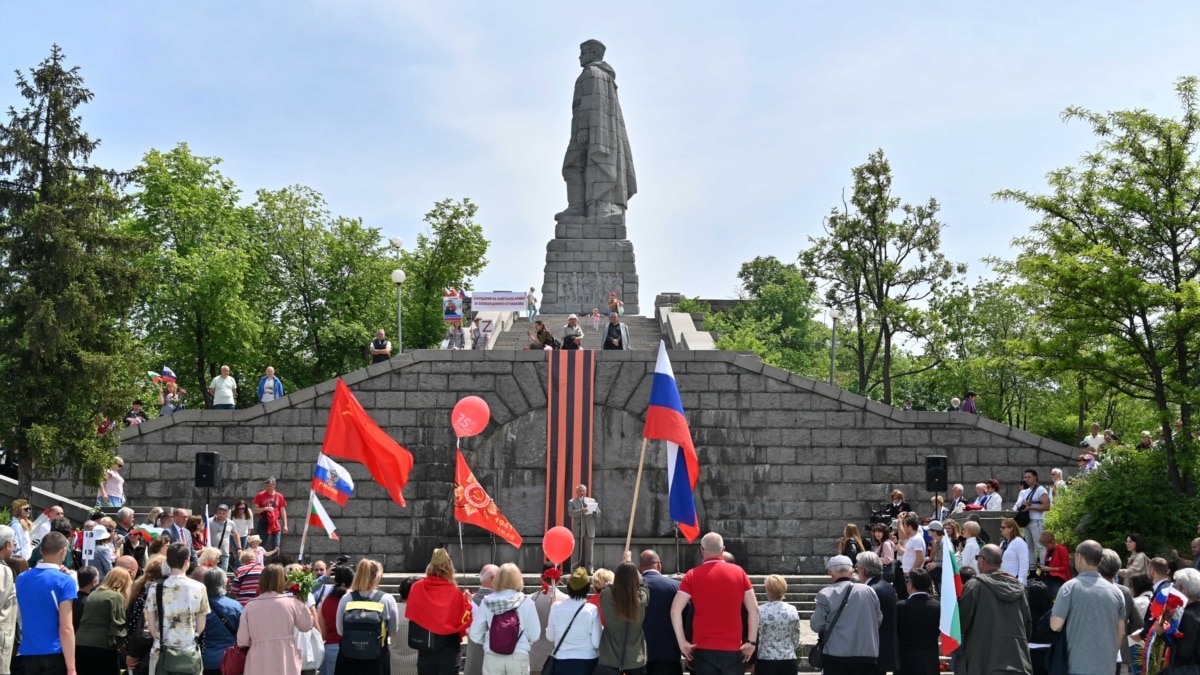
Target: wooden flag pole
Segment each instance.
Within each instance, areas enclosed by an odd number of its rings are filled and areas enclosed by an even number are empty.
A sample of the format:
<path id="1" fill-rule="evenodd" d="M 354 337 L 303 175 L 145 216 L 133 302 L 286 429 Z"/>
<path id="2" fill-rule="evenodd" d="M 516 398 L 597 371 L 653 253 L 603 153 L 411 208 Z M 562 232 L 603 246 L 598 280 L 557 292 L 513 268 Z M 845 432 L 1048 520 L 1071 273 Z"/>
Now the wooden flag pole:
<path id="1" fill-rule="evenodd" d="M 649 439 L 643 438 L 643 442 L 640 456 L 631 509 L 631 513 L 624 550 L 629 551 L 630 549 L 634 519 L 635 517 L 642 476 L 645 455 Z"/>
<path id="2" fill-rule="evenodd" d="M 312 504 L 314 497 L 314 493 L 310 488 L 310 498 L 304 516 L 304 521 L 305 523 L 302 535 L 299 554 L 297 560 L 298 562 L 302 562 L 310 524 L 310 519 L 309 517 L 312 511 Z"/>

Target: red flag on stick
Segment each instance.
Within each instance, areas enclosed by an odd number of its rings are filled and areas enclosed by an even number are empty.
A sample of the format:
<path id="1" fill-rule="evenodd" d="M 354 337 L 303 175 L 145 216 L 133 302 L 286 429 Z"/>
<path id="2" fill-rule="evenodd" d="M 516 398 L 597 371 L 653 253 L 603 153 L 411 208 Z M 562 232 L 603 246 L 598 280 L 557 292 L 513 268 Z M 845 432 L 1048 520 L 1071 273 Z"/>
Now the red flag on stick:
<path id="1" fill-rule="evenodd" d="M 360 463 L 366 466 L 376 482 L 385 489 L 394 501 L 401 506 L 406 506 L 402 493 L 414 464 L 413 456 L 378 426 L 365 411 L 342 380 L 338 378 L 322 447 L 322 454 Z"/>
<path id="2" fill-rule="evenodd" d="M 466 463 L 461 451 L 456 448 L 457 460 L 454 497 L 454 513 L 457 521 L 477 526 L 496 534 L 518 549 L 522 544 L 522 538 L 505 517 L 501 513 L 493 500 L 479 483 Z"/>

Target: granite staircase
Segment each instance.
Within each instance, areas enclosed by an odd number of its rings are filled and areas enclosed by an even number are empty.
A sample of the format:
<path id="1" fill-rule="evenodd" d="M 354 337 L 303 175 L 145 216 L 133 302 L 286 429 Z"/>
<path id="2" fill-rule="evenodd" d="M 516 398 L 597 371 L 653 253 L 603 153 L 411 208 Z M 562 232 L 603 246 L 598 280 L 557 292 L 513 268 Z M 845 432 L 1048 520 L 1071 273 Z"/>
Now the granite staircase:
<path id="1" fill-rule="evenodd" d="M 658 322 L 655 318 L 636 316 L 625 316 L 620 319 L 628 327 L 632 350 L 656 350 L 662 335 Z M 522 350 L 529 346 L 530 341 L 527 331 L 531 330 L 532 325 L 523 316 L 511 328 L 497 336 L 493 345 L 492 350 Z M 607 317 L 598 331 L 593 330 L 590 316 L 586 316 L 578 323 L 584 330 L 584 349 L 602 349 L 603 339 Z M 538 315 L 557 340 L 562 340 L 562 329 L 567 323 L 567 315 Z"/>

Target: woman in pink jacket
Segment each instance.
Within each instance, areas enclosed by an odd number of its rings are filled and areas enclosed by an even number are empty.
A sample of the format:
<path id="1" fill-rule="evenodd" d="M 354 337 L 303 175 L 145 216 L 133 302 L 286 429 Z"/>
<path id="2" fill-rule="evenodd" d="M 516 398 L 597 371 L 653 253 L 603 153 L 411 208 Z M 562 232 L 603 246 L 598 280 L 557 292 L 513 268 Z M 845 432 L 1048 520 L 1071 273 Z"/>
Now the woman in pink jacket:
<path id="1" fill-rule="evenodd" d="M 286 576 L 284 568 L 276 563 L 263 569 L 259 584 L 259 596 L 248 602 L 244 609 L 238 630 L 237 641 L 238 645 L 249 648 L 246 658 L 245 673 L 269 673 L 273 675 L 300 675 L 302 667 L 301 655 L 296 645 L 294 630 L 307 633 L 313 626 L 312 615 L 300 599 L 283 594 L 286 589 Z"/>

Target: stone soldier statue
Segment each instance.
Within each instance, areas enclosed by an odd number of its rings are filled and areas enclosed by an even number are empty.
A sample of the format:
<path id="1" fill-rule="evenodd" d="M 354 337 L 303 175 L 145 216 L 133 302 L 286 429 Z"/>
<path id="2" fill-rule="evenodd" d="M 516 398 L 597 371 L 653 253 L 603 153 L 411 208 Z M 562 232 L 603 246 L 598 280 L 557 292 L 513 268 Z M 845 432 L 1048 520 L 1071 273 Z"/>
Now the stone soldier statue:
<path id="1" fill-rule="evenodd" d="M 557 221 L 584 217 L 588 223 L 623 216 L 629 200 L 637 191 L 636 180 L 626 129 L 617 95 L 614 69 L 603 60 L 605 46 L 597 40 L 589 40 L 581 44 L 580 63 L 583 69 L 575 84 L 572 107 L 571 135 L 563 165 L 563 175 L 567 185 L 568 208 L 555 216 Z"/>
<path id="2" fill-rule="evenodd" d="M 571 569 L 580 566 L 585 566 L 590 570 L 594 570 L 594 542 L 596 531 L 596 520 L 600 513 L 600 509 L 597 502 L 588 497 L 588 487 L 580 483 L 575 490 L 576 497 L 568 501 L 568 514 L 572 519 L 572 529 L 576 543 Z"/>

